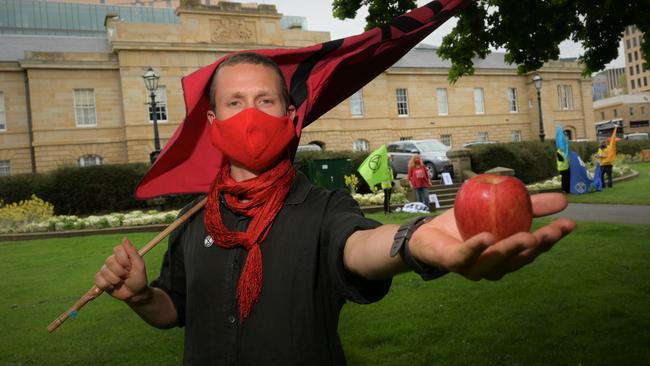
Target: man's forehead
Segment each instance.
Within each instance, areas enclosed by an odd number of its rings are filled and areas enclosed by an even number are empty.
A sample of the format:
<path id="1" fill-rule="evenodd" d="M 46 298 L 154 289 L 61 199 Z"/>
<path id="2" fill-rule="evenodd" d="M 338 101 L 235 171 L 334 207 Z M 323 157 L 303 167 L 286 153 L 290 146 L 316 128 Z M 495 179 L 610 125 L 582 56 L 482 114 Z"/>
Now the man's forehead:
<path id="1" fill-rule="evenodd" d="M 226 65 L 218 69 L 215 75 L 217 85 L 218 85 L 217 91 L 232 93 L 239 91 L 244 91 L 255 90 L 264 91 L 268 93 L 278 93 L 279 79 L 274 69 L 268 66 L 260 64 L 243 63 L 232 65 Z"/>

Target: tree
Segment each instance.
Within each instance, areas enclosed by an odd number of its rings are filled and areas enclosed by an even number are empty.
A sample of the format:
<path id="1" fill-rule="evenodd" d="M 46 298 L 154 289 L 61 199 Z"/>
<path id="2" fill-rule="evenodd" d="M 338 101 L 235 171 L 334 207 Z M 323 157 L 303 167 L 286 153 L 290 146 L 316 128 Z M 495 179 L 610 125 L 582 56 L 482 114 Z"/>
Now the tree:
<path id="1" fill-rule="evenodd" d="M 584 65 L 584 76 L 603 69 L 605 65 L 617 57 L 618 47 L 626 27 L 636 25 L 644 34 L 640 50 L 646 61 L 646 68 L 650 68 L 650 18 L 646 15 L 650 7 L 650 0 L 470 0 L 466 9 L 459 16 L 458 22 L 451 32 L 445 36 L 438 52 L 439 57 L 451 60 L 452 66 L 449 72 L 449 79 L 454 82 L 461 76 L 474 74 L 472 58 L 485 58 L 492 48 L 505 48 L 505 62 L 518 65 L 518 72 L 525 73 L 539 69 L 545 61 L 558 59 L 560 53 L 559 44 L 565 40 L 571 40 L 582 44 L 585 51 L 578 60 Z M 415 0 L 333 0 L 333 15 L 339 19 L 354 18 L 360 6 L 368 6 L 367 29 L 386 23 L 396 16 L 416 7 Z"/>

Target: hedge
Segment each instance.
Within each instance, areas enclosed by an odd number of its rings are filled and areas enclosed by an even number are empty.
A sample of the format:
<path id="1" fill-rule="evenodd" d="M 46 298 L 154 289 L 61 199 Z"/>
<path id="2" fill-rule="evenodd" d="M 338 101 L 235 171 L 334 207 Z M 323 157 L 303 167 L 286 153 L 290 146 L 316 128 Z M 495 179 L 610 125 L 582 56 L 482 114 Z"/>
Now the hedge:
<path id="1" fill-rule="evenodd" d="M 547 141 L 543 143 L 536 141 L 519 142 L 479 145 L 472 148 L 471 151 L 472 171 L 479 173 L 483 173 L 488 170 L 499 166 L 513 169 L 515 172 L 515 176 L 527 184 L 547 179 L 556 175 L 555 149 L 555 145 L 554 141 Z"/>
<path id="2" fill-rule="evenodd" d="M 133 163 L 131 164 L 119 164 L 84 167 L 64 166 L 43 174 L 27 174 L 4 177 L 0 177 L 0 199 L 6 204 L 28 199 L 34 194 L 46 201 L 53 204 L 56 215 L 85 215 L 107 213 L 139 209 L 150 207 L 151 202 L 136 200 L 133 195 L 136 187 L 150 166 L 144 163 Z M 369 153 L 354 153 L 350 151 L 328 151 L 326 152 L 301 152 L 296 155 L 294 166 L 308 176 L 309 161 L 316 159 L 350 158 L 355 172 Z M 162 202 L 155 203 L 155 205 L 165 209 L 177 209 L 182 207 L 193 199 L 193 195 L 182 195 L 167 198 Z M 366 193 L 371 191 L 360 176 L 360 182 L 357 192 Z"/>

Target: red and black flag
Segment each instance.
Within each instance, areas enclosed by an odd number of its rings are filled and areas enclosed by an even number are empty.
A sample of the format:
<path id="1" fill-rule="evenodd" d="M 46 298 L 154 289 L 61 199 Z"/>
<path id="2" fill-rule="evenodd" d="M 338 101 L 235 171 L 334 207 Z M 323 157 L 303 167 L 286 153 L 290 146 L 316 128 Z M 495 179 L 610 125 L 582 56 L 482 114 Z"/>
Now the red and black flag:
<path id="1" fill-rule="evenodd" d="M 445 21 L 462 10 L 468 0 L 440 0 L 434 1 L 394 19 L 390 23 L 358 35 L 297 49 L 270 49 L 253 51 L 271 58 L 279 65 L 287 81 L 292 103 L 297 109 L 295 122 L 297 136 L 300 136 L 301 130 L 354 93 L 391 66 Z M 182 82 L 187 113 L 185 118 L 136 189 L 136 198 L 145 199 L 163 195 L 207 192 L 222 164 L 223 155 L 210 143 L 209 124 L 205 115 L 209 109 L 209 89 L 213 73 L 224 57 L 214 63 L 200 69 L 185 77 Z"/>

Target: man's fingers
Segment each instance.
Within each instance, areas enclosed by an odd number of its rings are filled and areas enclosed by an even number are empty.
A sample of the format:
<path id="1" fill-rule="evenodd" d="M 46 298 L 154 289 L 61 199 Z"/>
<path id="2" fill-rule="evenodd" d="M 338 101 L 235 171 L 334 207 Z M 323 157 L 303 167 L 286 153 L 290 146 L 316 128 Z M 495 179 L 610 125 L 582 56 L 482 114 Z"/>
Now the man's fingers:
<path id="1" fill-rule="evenodd" d="M 494 242 L 494 237 L 491 233 L 484 232 L 476 235 L 462 243 L 456 244 L 450 244 L 453 245 L 452 250 L 444 251 L 441 263 L 448 270 L 455 272 L 461 272 L 470 267 L 473 266 L 478 259 Z"/>
<path id="2" fill-rule="evenodd" d="M 129 240 L 125 237 L 122 241 L 122 246 L 124 249 L 130 260 L 131 265 L 133 270 L 137 270 L 138 271 L 144 269 L 144 263 L 142 258 L 139 254 L 137 250 Z"/>
<path id="3" fill-rule="evenodd" d="M 114 253 L 115 261 L 118 263 L 128 271 L 131 267 L 131 260 L 130 260 L 125 248 L 122 244 L 119 245 L 115 247 L 114 248 Z"/>
<path id="4" fill-rule="evenodd" d="M 497 280 L 503 277 L 508 272 L 506 269 L 510 261 L 524 251 L 535 246 L 537 239 L 530 233 L 524 232 L 520 232 L 493 245 L 489 248 L 479 257 L 474 266 L 461 274 L 472 280 L 477 280 L 484 278 L 491 280 Z"/>
<path id="5" fill-rule="evenodd" d="M 531 195 L 531 200 L 533 209 L 533 213 L 535 217 L 547 216 L 553 214 L 557 213 L 563 210 L 568 206 L 568 202 L 564 194 L 560 193 L 543 193 L 539 194 Z"/>
<path id="6" fill-rule="evenodd" d="M 111 292 L 114 288 L 114 286 L 107 281 L 104 277 L 101 272 L 96 272 L 95 279 L 95 285 L 100 289 L 107 292 Z"/>

